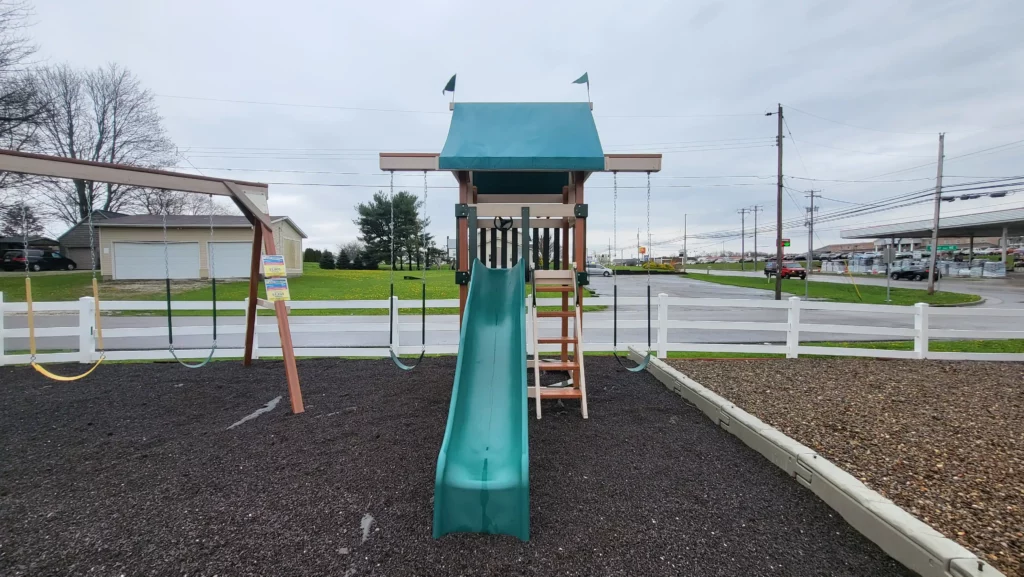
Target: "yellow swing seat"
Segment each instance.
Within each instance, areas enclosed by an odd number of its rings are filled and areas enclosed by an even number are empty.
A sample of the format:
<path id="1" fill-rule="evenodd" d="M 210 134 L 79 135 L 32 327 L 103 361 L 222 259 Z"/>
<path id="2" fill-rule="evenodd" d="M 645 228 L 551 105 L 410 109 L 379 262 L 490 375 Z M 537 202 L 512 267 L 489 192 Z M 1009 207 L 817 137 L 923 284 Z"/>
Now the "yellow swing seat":
<path id="1" fill-rule="evenodd" d="M 35 361 L 37 347 L 36 346 L 31 283 L 31 279 L 26 277 L 25 282 L 27 313 L 31 357 L 30 366 L 45 377 L 58 382 L 72 382 L 85 378 L 95 371 L 105 359 L 105 353 L 101 353 L 99 360 L 86 371 L 81 374 L 73 376 L 62 376 L 51 372 Z M 96 335 L 97 343 L 102 352 L 103 347 L 102 334 L 102 326 L 100 320 L 100 304 L 97 281 L 95 276 L 92 280 L 93 295 L 95 306 Z"/>

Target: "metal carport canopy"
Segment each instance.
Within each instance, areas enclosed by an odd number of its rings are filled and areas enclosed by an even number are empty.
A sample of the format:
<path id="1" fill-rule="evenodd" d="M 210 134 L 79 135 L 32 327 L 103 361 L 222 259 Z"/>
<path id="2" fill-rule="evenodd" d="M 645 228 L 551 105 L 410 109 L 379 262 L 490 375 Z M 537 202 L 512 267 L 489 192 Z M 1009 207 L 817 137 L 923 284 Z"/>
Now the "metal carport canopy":
<path id="1" fill-rule="evenodd" d="M 1010 236 L 1024 235 L 1024 208 L 1011 209 L 945 217 L 940 218 L 938 236 L 942 238 L 959 237 L 993 237 L 1002 236 L 1005 227 Z M 854 229 L 842 230 L 840 234 L 843 239 L 910 238 L 930 237 L 933 229 L 933 219 L 928 219 Z"/>

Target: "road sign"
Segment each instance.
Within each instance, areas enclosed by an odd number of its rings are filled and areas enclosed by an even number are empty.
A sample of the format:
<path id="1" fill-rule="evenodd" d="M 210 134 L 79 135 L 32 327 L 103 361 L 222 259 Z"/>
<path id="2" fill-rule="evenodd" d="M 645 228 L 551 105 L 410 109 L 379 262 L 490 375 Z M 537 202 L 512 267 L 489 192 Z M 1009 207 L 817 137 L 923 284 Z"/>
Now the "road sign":
<path id="1" fill-rule="evenodd" d="M 953 251 L 958 249 L 958 245 L 938 245 L 938 249 L 941 253 L 941 251 Z M 924 250 L 931 251 L 931 245 L 928 245 Z"/>
<path id="2" fill-rule="evenodd" d="M 784 238 L 781 241 L 783 247 L 790 247 L 791 243 L 790 239 Z"/>

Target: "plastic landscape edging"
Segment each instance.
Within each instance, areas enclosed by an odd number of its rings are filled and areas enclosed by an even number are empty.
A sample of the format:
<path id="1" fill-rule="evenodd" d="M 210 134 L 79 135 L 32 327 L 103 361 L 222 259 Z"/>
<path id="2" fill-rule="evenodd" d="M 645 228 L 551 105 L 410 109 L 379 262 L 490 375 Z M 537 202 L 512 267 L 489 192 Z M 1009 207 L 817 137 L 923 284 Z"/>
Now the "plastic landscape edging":
<path id="1" fill-rule="evenodd" d="M 719 426 L 732 434 L 793 477 L 841 515 L 852 527 L 873 542 L 894 559 L 924 577 L 1006 577 L 1002 573 L 954 541 L 946 537 L 858 480 L 811 449 L 799 443 L 678 371 L 660 359 L 652 358 L 647 370 L 665 386 L 696 406 Z M 630 347 L 629 355 L 635 362 L 643 358 L 646 353 Z"/>

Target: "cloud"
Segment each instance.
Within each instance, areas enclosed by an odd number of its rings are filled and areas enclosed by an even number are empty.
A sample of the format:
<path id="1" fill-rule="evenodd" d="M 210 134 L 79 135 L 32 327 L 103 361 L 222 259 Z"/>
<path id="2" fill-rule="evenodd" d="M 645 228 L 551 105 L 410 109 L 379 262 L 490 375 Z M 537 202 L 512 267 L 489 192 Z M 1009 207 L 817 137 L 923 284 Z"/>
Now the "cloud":
<path id="1" fill-rule="evenodd" d="M 776 194 L 776 118 L 762 116 L 782 101 L 793 138 L 784 142 L 784 174 L 828 180 L 858 180 L 892 171 L 907 182 L 853 183 L 786 180 L 797 191 L 814 186 L 830 198 L 862 203 L 925 188 L 934 177 L 937 133 L 946 130 L 948 157 L 1024 138 L 1024 79 L 1017 73 L 1024 41 L 1018 32 L 1024 6 L 1015 2 L 818 2 L 809 7 L 804 1 L 708 3 L 603 1 L 493 3 L 450 0 L 443 3 L 380 3 L 296 2 L 286 10 L 268 0 L 244 2 L 89 3 L 37 0 L 37 25 L 30 31 L 48 61 L 93 67 L 114 60 L 131 68 L 156 94 L 403 111 L 347 110 L 158 98 L 167 127 L 180 148 L 204 173 L 270 182 L 274 211 L 289 213 L 310 236 L 310 246 L 330 247 L 355 237 L 353 205 L 390 186 L 377 167 L 377 150 L 438 151 L 443 146 L 449 117 L 441 86 L 457 71 L 459 101 L 582 101 L 586 89 L 569 83 L 585 71 L 590 75 L 597 124 L 606 149 L 666 152 L 662 173 L 652 180 L 651 228 L 656 240 L 681 237 L 684 212 L 690 234 L 739 228 L 738 208 L 764 204 L 764 220 L 773 220 Z M 955 176 L 1016 175 L 1020 149 L 949 160 L 946 173 Z M 590 247 L 606 247 L 613 228 L 609 175 L 590 178 Z M 456 193 L 451 175 L 431 174 L 427 211 L 439 239 L 452 234 Z M 621 245 L 635 244 L 636 228 L 647 229 L 644 196 L 632 194 L 619 199 L 618 222 Z M 821 226 L 821 243 L 839 241 L 839 229 L 889 219 L 927 217 L 932 207 L 923 204 Z M 782 203 L 786 219 L 802 218 L 804 196 L 786 192 Z M 396 176 L 396 186 L 422 194 L 422 174 Z M 796 251 L 804 249 L 805 229 L 787 230 Z M 997 201 L 980 200 L 943 210 L 984 209 Z M 850 206 L 822 200 L 821 214 Z M 738 251 L 739 239 L 732 239 L 726 247 Z M 678 251 L 679 243 L 658 249 Z"/>

